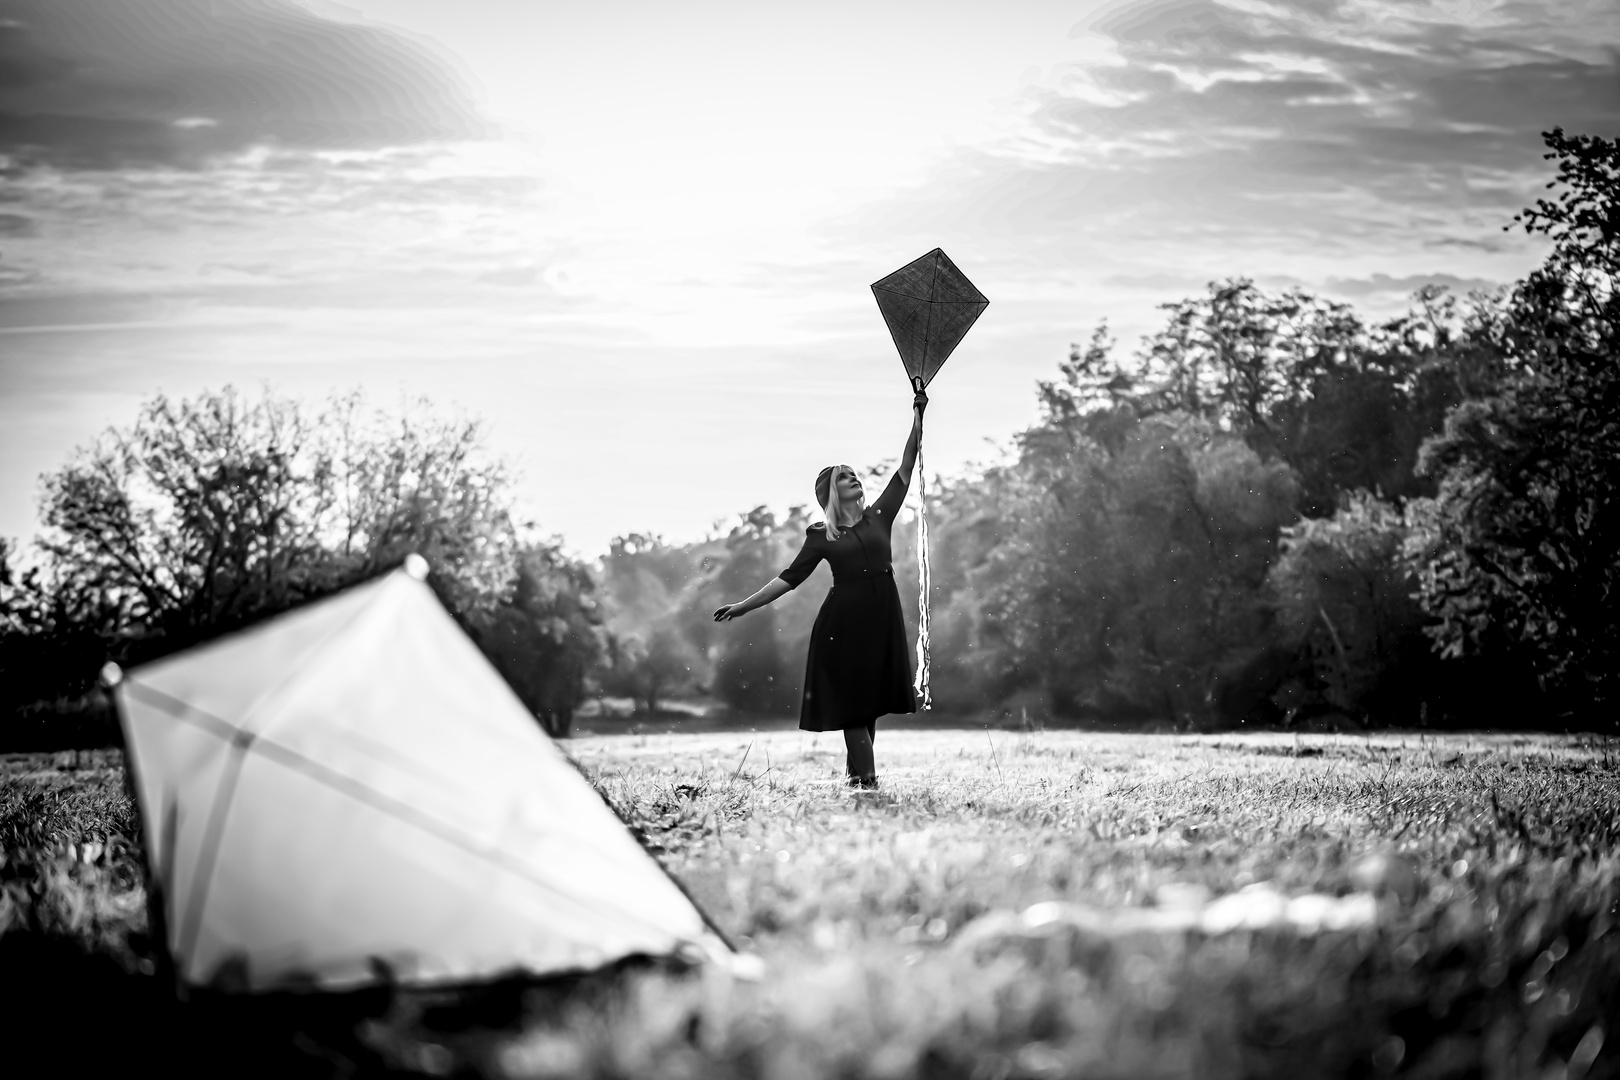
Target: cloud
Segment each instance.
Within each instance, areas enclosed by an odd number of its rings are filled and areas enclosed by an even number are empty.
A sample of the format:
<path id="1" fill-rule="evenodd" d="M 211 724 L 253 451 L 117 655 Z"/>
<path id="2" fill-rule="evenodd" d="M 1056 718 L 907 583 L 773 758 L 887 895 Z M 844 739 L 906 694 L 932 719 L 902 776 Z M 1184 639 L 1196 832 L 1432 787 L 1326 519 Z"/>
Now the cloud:
<path id="1" fill-rule="evenodd" d="M 257 149 L 214 159 L 203 169 L 145 167 L 88 172 L 44 166 L 20 170 L 6 189 L 10 207 L 27 220 L 0 248 L 0 328 L 119 323 L 213 323 L 228 314 L 278 311 L 289 317 L 318 310 L 505 309 L 552 314 L 571 307 L 553 280 L 557 246 L 545 240 L 546 196 L 531 160 L 483 142 L 367 150 L 315 151 Z M 527 282 L 488 276 L 531 266 L 538 268 Z"/>
<path id="2" fill-rule="evenodd" d="M 265 143 L 297 149 L 360 149 L 471 137 L 486 131 L 464 85 L 443 61 L 402 36 L 373 27 L 322 20 L 284 0 L 0 0 L 0 153 L 16 162 L 40 162 L 68 168 L 110 169 L 125 166 L 194 166 L 214 156 Z"/>
<path id="3" fill-rule="evenodd" d="M 0 330 L 9 330 L 21 325 L 55 325 L 129 321 L 149 308 L 149 297 L 99 296 L 92 298 L 69 295 L 51 295 L 30 297 L 28 304 L 22 304 L 6 293 L 0 293 Z"/>
<path id="4" fill-rule="evenodd" d="M 1320 282 L 1329 277 L 1408 276 L 1419 266 L 1468 278 L 1513 277 L 1533 263 L 1534 242 L 1501 230 L 1551 176 L 1538 134 L 1555 126 L 1606 135 L 1620 131 L 1620 8 L 1610 0 L 1570 0 L 1566 3 L 1339 0 L 1153 0 L 1116 5 L 1073 32 L 1091 40 L 1087 59 L 1026 93 L 1024 126 L 1015 138 L 958 153 L 925 185 L 867 215 L 930 236 L 957 234 L 1019 279 L 1034 281 L 1067 266 L 1092 284 L 1144 281 L 1170 270 L 1196 279 L 1235 274 Z"/>
<path id="5" fill-rule="evenodd" d="M 1461 277 L 1447 273 L 1431 273 L 1395 277 L 1385 274 L 1375 274 L 1365 278 L 1327 278 L 1323 287 L 1328 291 L 1345 297 L 1360 298 L 1378 295 L 1408 298 L 1424 286 L 1433 285 L 1442 287 L 1454 293 L 1463 294 L 1475 291 L 1491 292 L 1503 286 L 1503 282 L 1482 278 Z"/>
<path id="6" fill-rule="evenodd" d="M 1380 232 L 1419 224 L 1426 213 L 1448 218 L 1459 205 L 1475 210 L 1508 211 L 1522 205 L 1525 173 L 1541 171 L 1539 133 L 1556 125 L 1606 134 L 1620 125 L 1620 54 L 1579 45 L 1575 33 L 1584 19 L 1587 39 L 1620 43 L 1620 17 L 1611 6 L 1571 4 L 1562 24 L 1528 6 L 1482 4 L 1454 17 L 1439 3 L 1390 6 L 1361 2 L 1231 5 L 1202 0 L 1176 0 L 1118 8 L 1094 27 L 1111 38 L 1122 63 L 1085 72 L 1080 80 L 1102 91 L 1089 97 L 1055 90 L 1040 103 L 1035 124 L 1053 141 L 1067 134 L 1067 164 L 1109 175 L 1156 175 L 1202 212 L 1254 223 L 1259 205 L 1271 223 L 1286 228 L 1299 211 L 1287 201 L 1307 199 L 1318 208 L 1383 205 L 1400 211 L 1380 221 L 1363 212 L 1357 224 Z"/>

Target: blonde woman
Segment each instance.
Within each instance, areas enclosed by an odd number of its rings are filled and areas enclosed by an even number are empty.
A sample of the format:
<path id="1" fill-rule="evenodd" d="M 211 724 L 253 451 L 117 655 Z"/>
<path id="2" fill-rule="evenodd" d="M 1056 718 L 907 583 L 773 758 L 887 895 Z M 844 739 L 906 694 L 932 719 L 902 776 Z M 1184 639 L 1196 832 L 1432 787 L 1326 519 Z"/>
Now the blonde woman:
<path id="1" fill-rule="evenodd" d="M 816 618 L 809 645 L 799 727 L 813 732 L 842 730 L 846 743 L 849 784 L 866 790 L 878 786 L 873 746 L 879 715 L 916 712 L 912 667 L 899 596 L 893 578 L 891 540 L 892 525 L 905 499 L 916 458 L 927 394 L 917 393 L 914 400 L 914 422 L 899 465 L 879 499 L 868 508 L 859 476 L 848 465 L 828 466 L 816 477 L 815 494 L 826 520 L 809 526 L 803 548 L 789 567 L 747 599 L 715 610 L 714 619 L 723 623 L 771 603 L 801 584 L 824 558 L 832 569 L 834 584 Z"/>

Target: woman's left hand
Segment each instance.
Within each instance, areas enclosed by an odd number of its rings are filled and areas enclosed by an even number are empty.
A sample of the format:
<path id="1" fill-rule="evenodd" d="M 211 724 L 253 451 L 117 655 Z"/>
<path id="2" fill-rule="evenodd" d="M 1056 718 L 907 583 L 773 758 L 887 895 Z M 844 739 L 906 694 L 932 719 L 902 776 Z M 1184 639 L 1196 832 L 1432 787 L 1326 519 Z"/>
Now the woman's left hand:
<path id="1" fill-rule="evenodd" d="M 913 405 L 915 411 L 920 414 L 925 410 L 929 400 L 925 391 L 916 391 L 914 397 Z"/>

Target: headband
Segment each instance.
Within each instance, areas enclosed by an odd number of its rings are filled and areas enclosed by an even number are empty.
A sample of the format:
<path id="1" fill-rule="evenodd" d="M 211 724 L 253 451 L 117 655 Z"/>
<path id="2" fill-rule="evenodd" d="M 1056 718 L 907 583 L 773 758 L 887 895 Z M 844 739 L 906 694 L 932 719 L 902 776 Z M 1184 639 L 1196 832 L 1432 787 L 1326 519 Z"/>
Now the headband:
<path id="1" fill-rule="evenodd" d="M 831 491 L 832 476 L 835 466 L 826 466 L 818 473 L 815 482 L 814 489 L 818 506 L 823 507 L 827 505 Z"/>

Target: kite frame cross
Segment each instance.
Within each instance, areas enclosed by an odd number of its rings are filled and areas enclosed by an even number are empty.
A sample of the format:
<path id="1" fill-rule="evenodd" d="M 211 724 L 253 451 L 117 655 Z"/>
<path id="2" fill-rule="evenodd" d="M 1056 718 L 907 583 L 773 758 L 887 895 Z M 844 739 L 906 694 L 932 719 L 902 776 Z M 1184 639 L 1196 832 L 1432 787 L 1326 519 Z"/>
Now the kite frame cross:
<path id="1" fill-rule="evenodd" d="M 922 392 L 990 303 L 940 248 L 936 248 L 871 285 L 873 294 L 899 354 L 914 392 Z"/>

